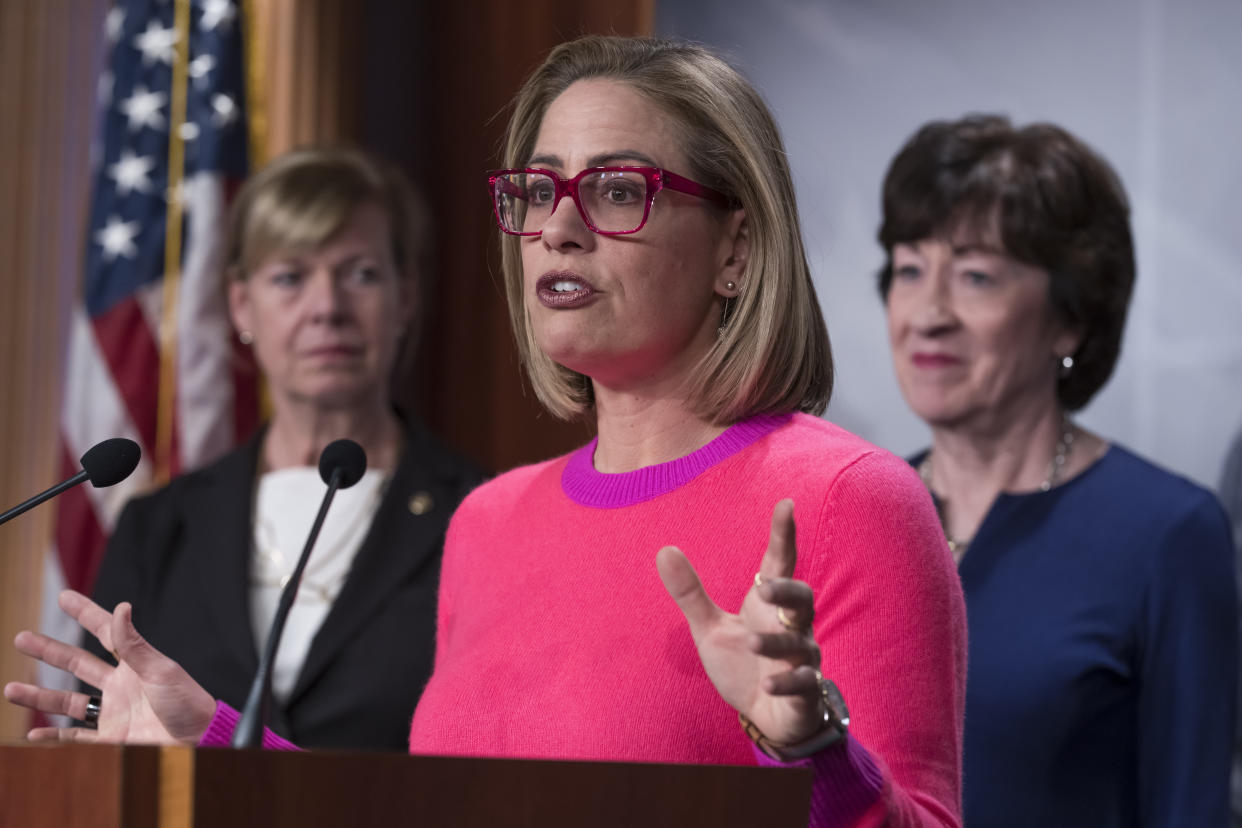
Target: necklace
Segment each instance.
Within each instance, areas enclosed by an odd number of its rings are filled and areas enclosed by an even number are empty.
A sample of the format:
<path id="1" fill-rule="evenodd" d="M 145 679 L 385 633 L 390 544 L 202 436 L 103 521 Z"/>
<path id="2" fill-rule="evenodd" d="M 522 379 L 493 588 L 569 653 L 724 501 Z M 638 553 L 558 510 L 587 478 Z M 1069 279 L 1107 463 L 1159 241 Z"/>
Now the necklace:
<path id="1" fill-rule="evenodd" d="M 310 600 L 330 604 L 339 592 L 351 568 L 340 559 L 355 553 L 360 546 L 389 481 L 383 477 L 373 485 L 365 500 L 358 504 L 347 519 L 348 523 L 333 533 L 333 543 L 312 556 L 303 573 L 297 601 Z M 293 565 L 278 546 L 276 529 L 270 519 L 256 515 L 254 527 L 255 558 L 252 565 L 251 584 L 283 590 L 292 576 Z"/>
<path id="2" fill-rule="evenodd" d="M 932 451 L 929 451 L 917 468 L 922 483 L 933 497 L 939 519 L 949 547 L 956 563 L 960 563 L 973 538 L 957 539 L 950 534 L 946 512 L 948 503 L 946 499 L 936 494 L 932 484 Z M 1072 423 L 1066 418 L 1062 417 L 1062 433 L 1056 445 L 1053 457 L 1050 459 L 1045 477 L 1038 488 L 1042 492 L 1047 492 L 1059 482 L 1072 449 L 1075 435 Z"/>

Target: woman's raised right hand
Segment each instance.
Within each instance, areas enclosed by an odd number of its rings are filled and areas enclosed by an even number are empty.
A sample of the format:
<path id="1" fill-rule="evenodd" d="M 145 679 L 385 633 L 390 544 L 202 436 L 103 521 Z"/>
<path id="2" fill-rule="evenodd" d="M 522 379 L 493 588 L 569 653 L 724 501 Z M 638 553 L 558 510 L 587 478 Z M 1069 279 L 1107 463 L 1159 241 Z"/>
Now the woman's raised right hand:
<path id="1" fill-rule="evenodd" d="M 101 690 L 101 703 L 96 729 L 43 727 L 30 730 L 28 737 L 31 741 L 197 744 L 215 714 L 216 701 L 178 665 L 149 644 L 133 626 L 131 604 L 121 602 L 111 614 L 80 593 L 68 589 L 59 594 L 59 607 L 116 656 L 119 666 L 112 666 L 84 650 L 37 633 L 22 630 L 14 640 L 18 650 L 49 665 L 69 672 L 80 680 Z M 84 721 L 89 696 L 84 693 L 46 688 L 13 681 L 4 686 L 4 696 L 10 702 L 48 714 L 64 715 Z"/>

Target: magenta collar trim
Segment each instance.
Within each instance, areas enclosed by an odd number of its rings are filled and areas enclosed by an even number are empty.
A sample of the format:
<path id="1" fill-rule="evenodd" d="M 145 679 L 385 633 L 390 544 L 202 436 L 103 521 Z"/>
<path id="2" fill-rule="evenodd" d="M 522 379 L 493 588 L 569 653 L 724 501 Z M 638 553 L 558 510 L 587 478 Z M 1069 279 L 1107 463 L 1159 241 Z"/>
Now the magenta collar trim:
<path id="1" fill-rule="evenodd" d="M 571 454 L 562 474 L 562 488 L 567 497 L 580 505 L 596 508 L 620 508 L 646 501 L 677 489 L 704 471 L 730 457 L 790 421 L 792 414 L 761 415 L 736 423 L 700 449 L 679 459 L 622 473 L 601 473 L 594 468 L 593 459 L 598 437 Z"/>

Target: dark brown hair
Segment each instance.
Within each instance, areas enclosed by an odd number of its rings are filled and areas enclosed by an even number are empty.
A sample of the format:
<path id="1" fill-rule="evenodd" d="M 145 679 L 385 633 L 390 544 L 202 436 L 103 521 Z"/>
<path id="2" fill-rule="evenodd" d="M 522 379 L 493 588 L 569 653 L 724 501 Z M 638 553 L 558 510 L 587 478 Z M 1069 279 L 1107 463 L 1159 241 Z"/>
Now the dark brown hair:
<path id="1" fill-rule="evenodd" d="M 887 259 L 877 278 L 880 292 L 886 301 L 892 278 L 893 245 L 935 237 L 998 240 L 1007 254 L 1049 273 L 1049 303 L 1061 322 L 1082 335 L 1071 372 L 1057 380 L 1057 397 L 1068 411 L 1082 408 L 1107 381 L 1117 363 L 1135 271 L 1128 201 L 1120 180 L 1109 164 L 1080 140 L 1058 126 L 1040 122 L 1016 130 L 1006 117 L 994 115 L 970 115 L 959 120 L 930 122 L 918 130 L 892 161 L 883 184 L 883 219 L 877 235 Z"/>

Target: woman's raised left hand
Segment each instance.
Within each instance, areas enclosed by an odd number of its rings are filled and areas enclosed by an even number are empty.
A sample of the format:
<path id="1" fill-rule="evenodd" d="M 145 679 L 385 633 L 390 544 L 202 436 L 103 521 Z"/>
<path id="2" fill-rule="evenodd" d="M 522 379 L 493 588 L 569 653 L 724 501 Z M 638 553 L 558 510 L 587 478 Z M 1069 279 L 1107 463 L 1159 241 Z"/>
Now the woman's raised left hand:
<path id="1" fill-rule="evenodd" d="M 125 601 L 109 613 L 87 597 L 69 589 L 59 595 L 60 608 L 116 656 L 118 663 L 115 667 L 76 646 L 29 631 L 19 632 L 14 642 L 19 651 L 53 667 L 67 671 L 80 680 L 99 689 L 101 705 L 95 729 L 44 727 L 32 729 L 27 736 L 33 741 L 103 742 L 173 744 L 198 742 L 217 711 L 214 699 L 184 671 L 181 667 L 148 643 L 133 626 L 131 606 Z M 9 702 L 47 714 L 64 715 L 80 720 L 86 719 L 88 696 L 82 693 L 12 681 L 4 686 L 4 696 Z"/>
<path id="2" fill-rule="evenodd" d="M 792 499 L 778 502 L 773 511 L 770 539 L 756 576 L 737 615 L 726 612 L 713 602 L 686 556 L 676 547 L 665 547 L 657 554 L 657 566 L 663 583 L 684 614 L 706 672 L 725 701 L 749 719 L 770 741 L 783 746 L 805 741 L 824 728 L 824 710 L 817 673 L 822 653 L 813 636 L 814 596 L 809 584 L 792 579 L 796 561 L 796 539 Z"/>

